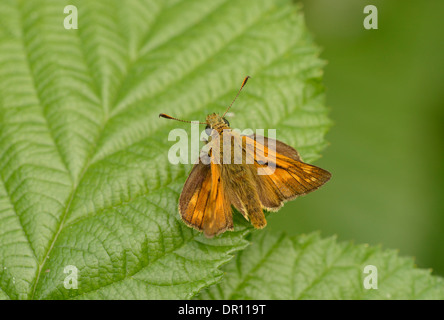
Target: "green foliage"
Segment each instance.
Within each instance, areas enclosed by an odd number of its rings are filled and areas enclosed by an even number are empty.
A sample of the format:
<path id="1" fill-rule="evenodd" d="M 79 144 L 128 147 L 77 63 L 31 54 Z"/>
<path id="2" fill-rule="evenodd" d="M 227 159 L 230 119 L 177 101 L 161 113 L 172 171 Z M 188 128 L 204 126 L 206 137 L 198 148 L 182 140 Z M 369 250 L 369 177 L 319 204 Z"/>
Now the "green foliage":
<path id="1" fill-rule="evenodd" d="M 362 246 L 344 245 L 313 235 L 292 238 L 269 235 L 265 229 L 251 238 L 252 245 L 221 271 L 221 266 L 249 244 L 245 238 L 251 227 L 236 213 L 234 230 L 214 239 L 207 239 L 181 222 L 177 208 L 177 200 L 190 167 L 168 163 L 168 131 L 179 126 L 188 130 L 187 125 L 157 118 L 162 111 L 181 118 L 202 121 L 207 113 L 223 111 L 235 95 L 244 76 L 253 76 L 233 109 L 231 123 L 234 128 L 278 128 L 278 138 L 297 148 L 307 162 L 316 159 L 326 143 L 324 137 L 329 125 L 321 81 L 323 63 L 305 28 L 299 9 L 289 0 L 206 1 L 202 0 L 165 1 L 139 0 L 117 1 L 3 0 L 0 4 L 0 299 L 190 299 L 209 286 L 200 298 L 419 298 L 442 297 L 442 280 L 412 267 L 412 260 L 397 258 L 394 253 Z M 361 287 L 363 264 L 380 265 L 380 290 L 364 292 Z M 64 30 L 63 7 L 73 3 L 79 10 L 79 30 Z M 66 265 L 78 268 L 78 289 L 65 289 Z"/>
<path id="2" fill-rule="evenodd" d="M 412 258 L 400 258 L 395 251 L 349 243 L 337 243 L 334 237 L 323 239 L 316 233 L 292 237 L 263 232 L 255 232 L 252 237 L 250 246 L 238 254 L 236 258 L 223 268 L 225 272 L 224 281 L 198 295 L 202 299 L 444 299 L 444 279 L 430 275 L 430 270 L 415 269 Z M 363 271 L 368 264 L 377 267 L 377 289 L 365 289 L 364 284 L 365 277 L 376 275 L 371 271 Z"/>
<path id="3" fill-rule="evenodd" d="M 323 62 L 317 58 L 318 51 L 307 34 L 298 8 L 290 1 L 247 0 L 119 1 L 1 0 L 0 5 L 0 298 L 11 299 L 130 299 L 190 298 L 202 289 L 219 281 L 222 276 L 219 266 L 232 258 L 232 253 L 245 247 L 246 222 L 236 220 L 236 231 L 211 240 L 183 225 L 178 214 L 177 200 L 190 166 L 170 165 L 166 157 L 171 143 L 167 139 L 170 130 L 178 126 L 188 129 L 186 125 L 156 117 L 161 111 L 181 118 L 202 120 L 208 112 L 221 112 L 231 102 L 245 74 L 252 77 L 233 109 L 232 126 L 236 128 L 278 128 L 278 138 L 298 148 L 306 160 L 314 160 L 325 145 L 324 135 L 329 126 L 321 82 Z M 79 30 L 65 30 L 63 7 L 73 3 L 79 10 Z M 78 268 L 78 289 L 65 289 L 63 281 L 67 275 L 63 270 L 68 264 Z"/>

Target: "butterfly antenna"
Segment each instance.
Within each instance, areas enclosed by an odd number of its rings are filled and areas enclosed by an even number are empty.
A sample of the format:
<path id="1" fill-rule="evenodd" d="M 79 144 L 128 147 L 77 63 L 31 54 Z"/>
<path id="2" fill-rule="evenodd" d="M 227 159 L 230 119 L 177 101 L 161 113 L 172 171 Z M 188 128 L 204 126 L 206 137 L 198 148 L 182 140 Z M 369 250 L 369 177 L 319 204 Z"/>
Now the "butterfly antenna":
<path id="1" fill-rule="evenodd" d="M 162 113 L 158 115 L 160 116 L 158 117 L 162 117 L 164 118 L 178 121 L 188 123 L 192 123 L 192 121 L 183 120 L 176 118 L 170 116 Z M 199 122 L 199 124 L 206 124 L 206 122 Z"/>
<path id="2" fill-rule="evenodd" d="M 251 76 L 246 76 L 248 77 L 245 77 L 241 86 L 237 94 L 234 99 L 225 112 L 222 117 L 222 118 L 225 117 L 225 116 L 235 101 L 239 95 L 241 91 L 247 82 L 250 77 Z"/>

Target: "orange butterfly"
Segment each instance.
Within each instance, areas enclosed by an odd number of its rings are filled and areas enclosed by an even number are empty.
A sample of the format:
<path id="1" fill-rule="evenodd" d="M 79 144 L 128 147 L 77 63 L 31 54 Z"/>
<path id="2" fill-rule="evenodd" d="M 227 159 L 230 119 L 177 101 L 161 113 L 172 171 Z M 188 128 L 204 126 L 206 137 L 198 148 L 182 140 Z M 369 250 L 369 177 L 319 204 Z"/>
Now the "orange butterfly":
<path id="1" fill-rule="evenodd" d="M 233 230 L 232 205 L 256 228 L 260 229 L 265 227 L 267 223 L 263 211 L 278 211 L 285 202 L 306 194 L 317 189 L 329 180 L 331 175 L 328 171 L 303 162 L 298 152 L 293 148 L 277 140 L 257 135 L 241 135 L 231 130 L 229 123 L 224 117 L 236 99 L 249 78 L 246 76 L 239 91 L 233 101 L 222 116 L 213 113 L 206 117 L 206 131 L 210 132 L 207 144 L 209 150 L 207 154 L 210 160 L 207 164 L 203 162 L 201 156 L 198 163 L 194 165 L 185 184 L 179 200 L 179 210 L 182 220 L 189 226 L 204 232 L 206 237 L 212 237 L 228 230 Z M 242 161 L 235 162 L 235 149 L 241 150 Z M 159 114 L 164 118 L 187 122 L 164 114 Z M 222 143 L 228 139 L 230 150 Z M 263 174 L 257 174 L 261 169 Z"/>

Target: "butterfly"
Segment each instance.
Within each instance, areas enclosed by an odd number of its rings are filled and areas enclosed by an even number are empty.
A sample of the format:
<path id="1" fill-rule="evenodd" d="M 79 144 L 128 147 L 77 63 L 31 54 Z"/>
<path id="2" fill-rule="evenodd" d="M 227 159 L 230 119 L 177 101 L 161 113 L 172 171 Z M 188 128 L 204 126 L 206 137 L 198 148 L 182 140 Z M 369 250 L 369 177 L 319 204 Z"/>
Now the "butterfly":
<path id="1" fill-rule="evenodd" d="M 323 169 L 303 162 L 297 150 L 278 140 L 254 134 L 248 135 L 243 135 L 231 129 L 228 120 L 224 118 L 250 77 L 246 76 L 235 98 L 222 116 L 215 113 L 208 115 L 205 122 L 198 122 L 206 125 L 206 131 L 209 137 L 203 154 L 207 156 L 210 161 L 203 161 L 204 157 L 199 157 L 199 162 L 194 165 L 185 183 L 179 199 L 179 212 L 184 224 L 203 232 L 206 237 L 211 238 L 233 228 L 232 207 L 236 208 L 256 229 L 263 229 L 267 224 L 263 210 L 276 211 L 280 209 L 285 202 L 318 189 L 330 179 L 331 174 Z M 175 118 L 161 113 L 159 117 L 185 122 L 192 122 Z"/>

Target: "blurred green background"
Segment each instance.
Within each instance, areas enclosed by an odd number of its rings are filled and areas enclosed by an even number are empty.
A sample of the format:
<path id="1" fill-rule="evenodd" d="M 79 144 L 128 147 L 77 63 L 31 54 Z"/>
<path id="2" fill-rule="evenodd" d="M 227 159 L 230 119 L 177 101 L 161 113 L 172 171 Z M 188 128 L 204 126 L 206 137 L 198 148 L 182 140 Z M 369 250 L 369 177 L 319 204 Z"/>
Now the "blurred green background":
<path id="1" fill-rule="evenodd" d="M 326 137 L 330 144 L 316 164 L 332 172 L 332 180 L 317 192 L 287 204 L 280 212 L 268 216 L 269 228 L 295 234 L 319 230 L 323 236 L 336 234 L 339 240 L 352 240 L 357 243 L 381 244 L 383 248 L 399 249 L 401 255 L 414 256 L 417 266 L 432 268 L 435 274 L 444 275 L 444 171 L 443 167 L 444 153 L 443 141 L 444 105 L 444 1 L 367 1 L 345 0 L 302 0 L 307 24 L 317 43 L 323 49 L 321 57 L 329 63 L 325 69 L 326 102 L 331 109 L 331 117 L 335 123 Z M 367 30 L 363 28 L 364 8 L 368 3 L 378 7 L 378 30 Z"/>

